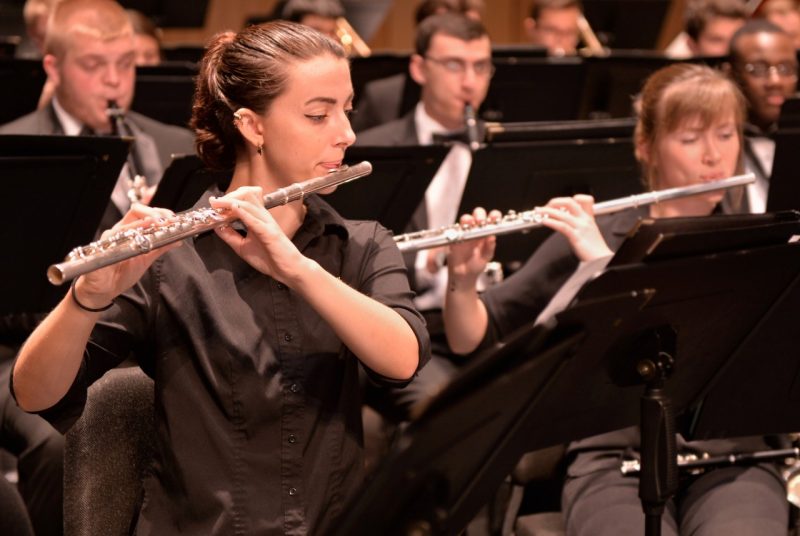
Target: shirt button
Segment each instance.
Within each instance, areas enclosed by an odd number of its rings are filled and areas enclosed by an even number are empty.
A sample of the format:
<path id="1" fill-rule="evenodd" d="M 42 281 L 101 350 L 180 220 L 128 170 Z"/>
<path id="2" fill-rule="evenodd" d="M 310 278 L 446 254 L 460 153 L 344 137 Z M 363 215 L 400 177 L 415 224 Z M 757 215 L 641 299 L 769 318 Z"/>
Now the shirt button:
<path id="1" fill-rule="evenodd" d="M 290 385 L 290 391 L 293 393 L 298 393 L 300 390 L 300 388 L 298 384 L 294 383 Z"/>
<path id="2" fill-rule="evenodd" d="M 293 338 L 291 334 L 289 333 L 285 333 L 284 338 L 286 342 L 290 342 L 292 339 Z"/>
<path id="3" fill-rule="evenodd" d="M 288 442 L 291 444 L 293 444 L 297 442 L 297 439 L 295 435 L 294 434 L 290 434 L 288 437 Z"/>
<path id="4" fill-rule="evenodd" d="M 297 493 L 297 489 L 293 487 L 291 487 L 290 489 L 289 487 L 288 494 L 291 496 L 295 496 Z"/>
<path id="5" fill-rule="evenodd" d="M 282 283 L 278 282 L 277 285 L 277 289 L 280 290 L 284 290 L 288 287 Z"/>

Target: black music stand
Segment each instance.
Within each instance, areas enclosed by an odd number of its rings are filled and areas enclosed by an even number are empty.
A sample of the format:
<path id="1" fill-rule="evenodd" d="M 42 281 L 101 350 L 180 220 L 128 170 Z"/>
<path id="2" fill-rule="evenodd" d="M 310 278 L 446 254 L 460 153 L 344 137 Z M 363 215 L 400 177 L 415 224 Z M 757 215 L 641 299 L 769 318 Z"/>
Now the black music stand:
<path id="1" fill-rule="evenodd" d="M 408 71 L 409 59 L 409 54 L 385 53 L 376 53 L 366 57 L 356 57 L 351 60 L 351 75 L 355 96 L 354 104 L 358 105 L 358 99 L 363 93 L 364 87 L 368 82 L 393 76 L 400 74 L 406 74 Z"/>
<path id="2" fill-rule="evenodd" d="M 494 63 L 496 70 L 492 78 L 487 95 L 478 114 L 487 121 L 508 122 L 537 121 L 562 121 L 578 119 L 586 78 L 586 63 L 579 58 L 495 58 Z"/>
<path id="3" fill-rule="evenodd" d="M 797 149 L 800 145 L 800 98 L 787 99 L 782 107 L 777 131 L 775 135 L 775 154 L 770 178 L 767 205 L 767 211 L 792 210 L 800 210 L 800 180 L 798 180 L 797 171 L 798 166 Z"/>
<path id="4" fill-rule="evenodd" d="M 643 404 L 644 433 L 673 438 L 670 419 L 693 404 L 705 387 L 787 288 L 796 285 L 800 272 L 800 248 L 794 244 L 739 249 L 711 255 L 676 255 L 662 261 L 610 267 L 583 287 L 574 303 L 555 317 L 554 327 L 525 327 L 507 343 L 477 357 L 404 432 L 361 496 L 329 534 L 410 534 L 459 534 L 524 452 L 627 427 L 639 423 L 639 401 Z M 650 442 L 647 435 L 643 441 L 642 496 L 648 503 L 647 534 L 658 534 L 661 509 L 675 483 L 675 450 L 668 442 Z M 671 369 L 671 378 L 653 378 L 642 394 L 647 372 L 660 368 Z M 693 285 L 687 285 L 682 275 L 691 273 Z M 750 283 L 758 274 L 760 285 Z"/>
<path id="5" fill-rule="evenodd" d="M 345 155 L 346 163 L 354 164 L 365 160 L 372 163 L 373 171 L 371 175 L 363 179 L 344 185 L 323 198 L 329 203 L 345 218 L 353 219 L 376 220 L 396 234 L 405 232 L 413 214 L 423 201 L 425 192 L 427 188 L 449 151 L 448 147 L 434 146 L 370 147 L 364 146 L 349 147 Z"/>
<path id="6" fill-rule="evenodd" d="M 51 286 L 46 277 L 47 266 L 63 259 L 72 248 L 89 243 L 94 237 L 129 149 L 129 140 L 110 137 L 13 136 L 0 136 L 0 166 L 4 194 L 8 200 L 0 238 L 10 255 L 0 266 L 1 317 L 7 320 L 12 316 L 17 319 L 46 312 L 64 295 L 65 288 Z"/>
<path id="7" fill-rule="evenodd" d="M 489 209 L 524 211 L 545 204 L 553 197 L 585 193 L 593 195 L 597 202 L 627 196 L 641 191 L 640 170 L 633 154 L 633 145 L 630 139 L 581 140 L 561 140 L 490 145 L 476 151 L 460 205 L 459 214 L 470 212 L 479 206 Z M 548 235 L 548 229 L 538 229 L 525 234 L 506 235 L 498 239 L 495 258 L 499 261 L 512 267 L 525 261 Z"/>
<path id="8" fill-rule="evenodd" d="M 46 79 L 46 75 L 43 68 L 41 60 L 31 60 L 8 58 L 0 58 L 0 102 L 4 103 L 0 110 L 0 124 L 6 123 L 36 110 L 39 98 Z"/>
<path id="9" fill-rule="evenodd" d="M 136 82 L 134 96 L 131 109 L 162 122 L 188 128 L 190 117 L 198 66 L 194 63 L 188 62 L 165 62 L 159 65 L 142 67 L 136 67 Z"/>
<path id="10" fill-rule="evenodd" d="M 156 207 L 167 208 L 175 212 L 185 211 L 193 207 L 207 189 L 215 185 L 224 191 L 231 180 L 232 171 L 213 171 L 205 167 L 201 159 L 197 155 L 176 155 L 165 172 L 149 205 Z"/>
<path id="11" fill-rule="evenodd" d="M 607 56 L 586 58 L 587 67 L 586 86 L 580 117 L 585 118 L 620 117 L 631 117 L 633 98 L 641 91 L 644 81 L 657 70 L 677 61 L 653 50 L 614 50 Z"/>
<path id="12" fill-rule="evenodd" d="M 609 266 L 656 261 L 678 255 L 703 254 L 729 251 L 739 248 L 784 244 L 797 230 L 797 214 L 793 212 L 784 212 L 775 214 L 718 214 L 699 219 L 694 217 L 639 220 L 634 228 L 628 233 L 636 239 L 626 240 L 616 252 Z"/>
<path id="13" fill-rule="evenodd" d="M 660 509 L 677 487 L 677 468 L 674 441 L 674 417 L 684 410 L 695 407 L 727 365 L 737 368 L 742 345 L 772 316 L 776 306 L 792 288 L 796 291 L 800 272 L 800 248 L 787 241 L 800 231 L 798 214 L 793 214 L 649 221 L 627 240 L 645 243 L 627 250 L 643 252 L 634 264 L 618 265 L 612 261 L 606 271 L 579 291 L 575 305 L 557 318 L 564 324 L 584 306 L 594 306 L 610 295 L 636 293 L 647 296 L 646 302 L 629 324 L 606 307 L 601 307 L 583 347 L 595 355 L 582 362 L 579 353 L 535 418 L 529 422 L 531 451 L 551 444 L 552 439 L 571 440 L 571 431 L 578 427 L 591 435 L 625 427 L 624 419 L 632 417 L 643 371 L 665 371 L 648 384 L 642 403 L 642 475 L 639 494 L 647 508 L 647 535 L 660 533 Z M 578 391 L 591 402 L 591 407 L 573 408 L 550 404 Z M 718 243 L 707 241 L 715 225 L 725 237 Z M 775 432 L 762 422 L 753 428 L 754 433 L 765 434 Z M 798 415 L 783 423 L 790 428 L 800 425 Z M 587 375 L 584 367 L 592 367 L 596 364 L 601 375 Z M 800 300 L 786 306 L 796 316 Z M 547 441 L 533 432 L 547 430 Z M 696 430 L 686 428 L 683 435 L 692 436 Z M 733 436 L 729 429 L 719 435 Z M 621 426 L 605 427 L 614 421 Z"/>
<path id="14" fill-rule="evenodd" d="M 122 0 L 121 4 L 126 8 L 138 10 L 154 20 L 157 26 L 164 28 L 199 28 L 204 26 L 209 0 L 199 0 L 191 4 L 191 9 L 187 9 L 187 4 L 182 0 Z"/>
<path id="15" fill-rule="evenodd" d="M 670 4 L 669 0 L 587 0 L 584 4 L 585 16 L 600 39 L 607 47 L 615 49 L 654 49 Z"/>
<path id="16" fill-rule="evenodd" d="M 503 58 L 544 58 L 548 56 L 547 46 L 528 43 L 521 44 L 517 43 L 511 44 L 492 44 L 492 56 L 494 59 Z"/>

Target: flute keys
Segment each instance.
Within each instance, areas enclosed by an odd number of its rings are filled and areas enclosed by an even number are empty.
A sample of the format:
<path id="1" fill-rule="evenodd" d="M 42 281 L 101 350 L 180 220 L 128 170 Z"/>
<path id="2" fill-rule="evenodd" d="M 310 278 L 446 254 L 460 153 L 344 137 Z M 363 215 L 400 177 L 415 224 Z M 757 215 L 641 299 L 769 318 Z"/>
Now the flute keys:
<path id="1" fill-rule="evenodd" d="M 459 240 L 463 233 L 460 226 L 452 226 L 444 230 L 443 236 L 447 242 L 454 242 Z"/>

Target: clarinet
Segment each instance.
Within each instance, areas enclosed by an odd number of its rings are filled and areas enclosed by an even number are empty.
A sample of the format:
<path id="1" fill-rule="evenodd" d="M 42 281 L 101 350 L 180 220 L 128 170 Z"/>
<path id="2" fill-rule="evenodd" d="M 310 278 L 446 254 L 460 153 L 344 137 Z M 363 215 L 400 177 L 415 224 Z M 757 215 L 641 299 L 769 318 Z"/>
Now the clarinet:
<path id="1" fill-rule="evenodd" d="M 56 286 L 84 274 L 134 257 L 235 221 L 230 210 L 205 207 L 179 213 L 171 218 L 156 222 L 144 227 L 120 231 L 105 238 L 74 249 L 69 253 L 64 261 L 50 266 L 47 272 L 48 280 Z M 287 186 L 265 195 L 263 200 L 266 209 L 283 205 L 301 199 L 307 194 L 326 189 L 369 175 L 372 171 L 372 165 L 365 161 L 352 166 L 344 166 L 325 175 Z"/>
<path id="2" fill-rule="evenodd" d="M 481 146 L 476 115 L 475 111 L 470 103 L 466 103 L 464 109 L 464 117 L 466 126 L 466 130 L 469 147 L 472 152 L 477 151 Z"/>
<path id="3" fill-rule="evenodd" d="M 140 173 L 140 168 L 133 153 L 132 147 L 127 156 L 127 162 L 128 168 L 131 178 L 128 179 L 128 184 L 127 197 L 131 203 L 136 203 L 141 202 L 144 196 L 147 185 L 146 179 L 144 175 Z M 126 123 L 123 109 L 119 107 L 115 100 L 109 100 L 107 104 L 107 114 L 111 120 L 112 130 L 112 134 L 116 136 L 134 138 L 134 135 Z"/>

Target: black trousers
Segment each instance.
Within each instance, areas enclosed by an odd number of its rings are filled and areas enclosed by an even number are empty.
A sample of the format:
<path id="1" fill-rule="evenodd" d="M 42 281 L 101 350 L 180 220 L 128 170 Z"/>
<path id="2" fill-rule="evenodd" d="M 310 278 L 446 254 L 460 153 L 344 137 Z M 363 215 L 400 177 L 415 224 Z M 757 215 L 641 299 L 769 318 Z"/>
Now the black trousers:
<path id="1" fill-rule="evenodd" d="M 64 436 L 57 431 L 46 421 L 37 415 L 27 413 L 20 409 L 10 394 L 9 381 L 11 362 L 0 363 L 0 446 L 16 457 L 19 478 L 18 489 L 24 501 L 37 536 L 60 536 L 63 532 L 63 464 Z"/>
<path id="2" fill-rule="evenodd" d="M 676 497 L 667 504 L 662 522 L 662 536 L 690 536 L 786 536 L 789 522 L 789 508 L 783 483 L 774 466 L 765 464 L 751 467 L 729 467 L 717 469 L 696 477 L 691 477 L 684 481 Z M 638 496 L 638 478 L 623 476 L 617 466 L 566 479 L 562 497 L 562 505 L 568 536 L 590 535 L 595 536 L 642 536 L 644 532 L 644 516 Z"/>

